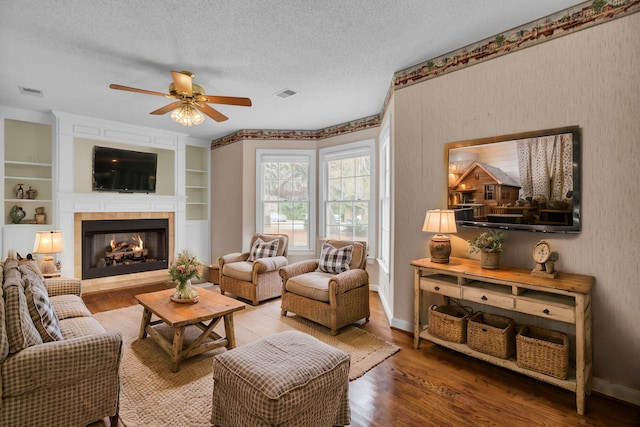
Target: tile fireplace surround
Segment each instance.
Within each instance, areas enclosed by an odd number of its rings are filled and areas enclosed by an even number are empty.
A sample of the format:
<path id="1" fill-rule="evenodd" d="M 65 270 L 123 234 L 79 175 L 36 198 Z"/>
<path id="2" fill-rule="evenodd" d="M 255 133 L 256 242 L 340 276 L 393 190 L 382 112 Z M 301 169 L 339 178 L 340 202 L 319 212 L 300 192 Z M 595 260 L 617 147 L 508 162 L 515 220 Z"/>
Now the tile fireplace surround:
<path id="1" fill-rule="evenodd" d="M 175 230 L 174 221 L 174 212 L 83 212 L 85 213 L 74 213 L 74 277 L 82 277 L 82 221 L 107 220 L 157 219 L 168 219 L 168 243 L 169 255 L 174 253 Z M 142 272 L 90 279 L 83 280 L 83 289 L 90 292 L 127 287 L 160 282 L 168 279 L 168 274 L 166 269 Z"/>

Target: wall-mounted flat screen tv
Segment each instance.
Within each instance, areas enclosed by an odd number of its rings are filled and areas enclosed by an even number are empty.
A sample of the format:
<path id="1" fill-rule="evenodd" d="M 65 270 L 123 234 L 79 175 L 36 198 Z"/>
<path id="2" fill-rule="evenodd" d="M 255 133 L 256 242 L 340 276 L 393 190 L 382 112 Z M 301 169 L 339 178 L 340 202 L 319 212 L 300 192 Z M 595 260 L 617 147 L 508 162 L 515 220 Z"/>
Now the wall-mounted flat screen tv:
<path id="1" fill-rule="evenodd" d="M 108 147 L 94 146 L 93 153 L 93 182 L 92 187 L 94 191 L 110 191 L 138 193 L 155 193 L 156 189 L 157 154 L 112 148 Z"/>
<path id="2" fill-rule="evenodd" d="M 449 143 L 445 148 L 445 162 L 448 175 L 447 184 L 448 208 L 456 211 L 456 221 L 459 226 L 466 226 L 547 232 L 576 233 L 581 230 L 581 176 L 580 129 L 576 126 Z"/>

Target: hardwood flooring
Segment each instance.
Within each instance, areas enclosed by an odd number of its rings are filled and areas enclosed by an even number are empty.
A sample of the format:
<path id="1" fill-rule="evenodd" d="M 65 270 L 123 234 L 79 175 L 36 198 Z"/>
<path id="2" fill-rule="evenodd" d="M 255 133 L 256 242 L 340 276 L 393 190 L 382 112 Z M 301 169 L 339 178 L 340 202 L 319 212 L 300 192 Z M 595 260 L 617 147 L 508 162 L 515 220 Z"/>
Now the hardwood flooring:
<path id="1" fill-rule="evenodd" d="M 372 315 L 369 322 L 362 324 L 362 328 L 401 347 L 401 351 L 350 383 L 351 427 L 382 426 L 567 426 L 640 426 L 640 408 L 594 394 L 587 397 L 585 416 L 577 415 L 575 408 L 575 394 L 530 378 L 457 353 L 424 341 L 419 350 L 413 349 L 413 334 L 390 328 L 377 293 L 371 292 Z M 138 304 L 134 295 L 166 288 L 165 283 L 102 293 L 88 294 L 82 298 L 93 313 Z M 117 427 L 125 427 L 120 422 Z"/>

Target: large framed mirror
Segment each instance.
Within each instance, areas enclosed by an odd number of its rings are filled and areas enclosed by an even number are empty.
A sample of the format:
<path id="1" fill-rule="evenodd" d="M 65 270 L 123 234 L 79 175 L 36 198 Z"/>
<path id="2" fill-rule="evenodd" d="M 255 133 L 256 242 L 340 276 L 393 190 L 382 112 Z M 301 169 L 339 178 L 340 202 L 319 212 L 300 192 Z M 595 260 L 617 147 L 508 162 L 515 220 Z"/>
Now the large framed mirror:
<path id="1" fill-rule="evenodd" d="M 581 167 L 580 132 L 578 126 L 560 128 L 448 143 L 445 147 L 445 164 L 448 175 L 447 182 L 448 208 L 456 211 L 457 226 L 465 226 L 561 233 L 578 233 L 581 228 Z"/>

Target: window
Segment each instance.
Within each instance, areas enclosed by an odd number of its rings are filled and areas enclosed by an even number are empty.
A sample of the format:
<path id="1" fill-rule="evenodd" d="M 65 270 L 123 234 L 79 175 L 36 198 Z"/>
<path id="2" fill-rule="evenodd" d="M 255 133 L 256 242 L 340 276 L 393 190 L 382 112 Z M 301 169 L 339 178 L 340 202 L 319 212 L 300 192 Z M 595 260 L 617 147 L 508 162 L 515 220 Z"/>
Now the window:
<path id="1" fill-rule="evenodd" d="M 263 233 L 286 234 L 289 238 L 289 251 L 304 250 L 313 250 L 315 243 L 315 214 L 315 152 L 310 150 L 256 150 L 256 231 Z"/>
<path id="2" fill-rule="evenodd" d="M 389 269 L 391 254 L 391 155 L 391 148 L 389 120 L 382 127 L 382 131 L 380 135 L 380 144 L 379 175 L 380 179 L 379 184 L 379 210 L 380 214 L 379 237 L 379 262 L 382 268 L 388 273 Z"/>
<path id="3" fill-rule="evenodd" d="M 494 185 L 485 185 L 484 188 L 484 200 L 494 200 L 494 192 L 495 190 Z"/>
<path id="4" fill-rule="evenodd" d="M 356 240 L 368 242 L 368 246 L 372 249 L 372 224 L 375 224 L 375 210 L 373 206 L 373 190 L 371 184 L 371 178 L 374 174 L 375 168 L 373 147 L 375 143 L 371 140 L 362 142 L 344 145 L 320 150 L 321 162 L 320 181 L 322 186 L 321 211 L 321 233 L 328 239 Z"/>

